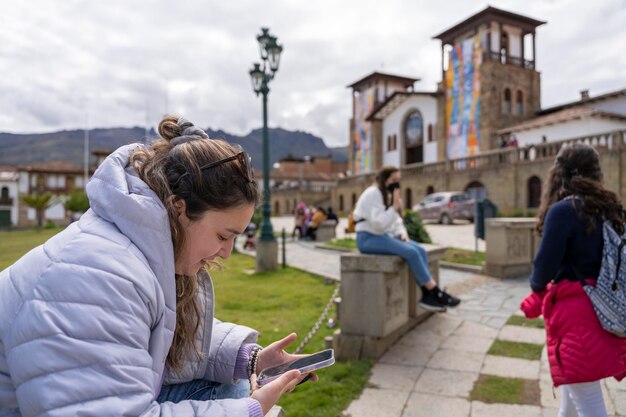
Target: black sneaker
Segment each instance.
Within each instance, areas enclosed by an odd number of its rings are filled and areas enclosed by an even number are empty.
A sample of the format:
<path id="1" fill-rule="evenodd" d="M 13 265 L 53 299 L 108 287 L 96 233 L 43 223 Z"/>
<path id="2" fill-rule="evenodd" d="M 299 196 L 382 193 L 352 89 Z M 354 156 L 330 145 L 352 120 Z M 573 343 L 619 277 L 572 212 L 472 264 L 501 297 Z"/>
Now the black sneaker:
<path id="1" fill-rule="evenodd" d="M 419 305 L 423 308 L 430 311 L 439 312 L 446 312 L 446 307 L 439 301 L 435 291 L 423 291 L 422 299 L 420 300 Z"/>
<path id="2" fill-rule="evenodd" d="M 449 307 L 455 307 L 459 305 L 461 301 L 460 299 L 453 296 L 442 290 L 438 289 L 434 291 L 437 301 L 442 305 Z"/>

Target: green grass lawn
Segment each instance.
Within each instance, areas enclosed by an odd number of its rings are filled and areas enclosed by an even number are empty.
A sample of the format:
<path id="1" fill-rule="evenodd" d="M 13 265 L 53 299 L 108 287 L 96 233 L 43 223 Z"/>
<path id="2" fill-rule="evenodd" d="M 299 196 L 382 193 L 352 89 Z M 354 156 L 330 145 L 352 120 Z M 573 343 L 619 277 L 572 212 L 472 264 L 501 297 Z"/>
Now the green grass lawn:
<path id="1" fill-rule="evenodd" d="M 442 260 L 448 262 L 457 263 L 480 266 L 484 265 L 485 259 L 485 252 L 475 252 L 471 250 L 467 250 L 458 248 L 448 248 L 446 251 Z"/>
<path id="2" fill-rule="evenodd" d="M 37 230 L 33 229 L 16 231 L 0 231 L 0 271 L 9 266 L 26 253 L 33 248 L 43 243 L 62 229 L 58 228 L 46 229 Z"/>
<path id="3" fill-rule="evenodd" d="M 224 269 L 212 271 L 216 297 L 216 315 L 219 319 L 249 326 L 260 331 L 260 344 L 266 345 L 293 332 L 298 333 L 298 339 L 288 351 L 293 351 L 306 336 L 321 314 L 335 289 L 335 285 L 325 285 L 323 279 L 295 269 L 288 268 L 269 273 L 253 273 L 255 266 L 254 258 L 235 253 L 230 259 L 223 261 Z M 298 387 L 293 393 L 284 395 L 280 402 L 289 417 L 307 416 L 322 417 L 339 415 L 352 399 L 359 395 L 367 381 L 372 362 L 368 360 L 351 362 L 339 362 L 318 372 L 320 379 L 317 383 L 308 382 Z M 31 230 L 0 232 L 0 269 L 6 268 L 31 249 L 43 243 L 62 229 L 44 229 L 39 231 Z M 332 334 L 335 329 L 329 329 L 324 323 L 302 352 L 310 353 L 324 349 L 324 337 Z M 328 317 L 335 317 L 334 306 Z"/>
<path id="4" fill-rule="evenodd" d="M 356 250 L 356 240 L 352 238 L 343 238 L 341 239 L 335 239 L 325 243 L 324 245 L 327 246 L 340 248 L 345 249 L 349 249 Z"/>
<path id="5" fill-rule="evenodd" d="M 470 400 L 488 403 L 525 404 L 536 405 L 540 405 L 540 392 L 537 380 L 528 380 L 516 378 L 510 378 L 488 375 L 481 375 L 476 382 L 470 396 Z"/>
<path id="6" fill-rule="evenodd" d="M 493 343 L 488 352 L 488 354 L 493 355 L 511 357 L 532 360 L 540 360 L 543 347 L 543 345 L 529 343 L 508 341 L 496 339 Z"/>
<path id="7" fill-rule="evenodd" d="M 276 272 L 254 273 L 255 261 L 252 257 L 236 254 L 224 262 L 224 269 L 212 271 L 216 295 L 216 315 L 219 319 L 246 325 L 259 330 L 260 334 L 259 344 L 266 345 L 281 338 L 294 331 L 298 334 L 298 339 L 289 351 L 293 351 L 306 336 L 321 314 L 335 289 L 335 285 L 325 285 L 322 278 L 291 268 L 280 269 Z M 308 382 L 298 387 L 293 393 L 284 395 L 279 403 L 285 410 L 287 416 L 337 416 L 361 392 L 367 381 L 372 362 L 365 360 L 353 362 L 338 362 L 334 365 L 319 371 L 320 381 L 314 383 Z M 324 337 L 332 334 L 335 329 L 328 329 L 324 323 L 302 352 L 310 353 L 324 349 Z M 335 315 L 333 307 L 330 314 L 331 318 Z"/>
<path id="8" fill-rule="evenodd" d="M 545 324 L 542 318 L 530 319 L 522 316 L 514 315 L 509 318 L 506 324 L 510 325 L 514 325 L 526 327 L 545 329 Z"/>

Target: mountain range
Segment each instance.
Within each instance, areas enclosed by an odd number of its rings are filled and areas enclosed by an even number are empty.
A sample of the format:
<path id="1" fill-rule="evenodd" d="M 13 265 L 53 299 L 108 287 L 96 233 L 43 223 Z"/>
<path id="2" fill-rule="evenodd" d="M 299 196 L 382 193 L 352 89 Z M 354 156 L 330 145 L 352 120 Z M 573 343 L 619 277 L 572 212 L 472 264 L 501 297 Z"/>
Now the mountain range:
<path id="1" fill-rule="evenodd" d="M 85 132 L 81 130 L 66 130 L 52 133 L 24 134 L 0 133 L 0 165 L 19 165 L 57 160 L 65 161 L 83 166 Z M 286 157 L 301 158 L 308 156 L 332 156 L 334 161 L 347 162 L 347 147 L 328 148 L 322 138 L 303 131 L 290 131 L 280 128 L 269 128 L 270 165 Z M 90 152 L 97 149 L 113 150 L 125 144 L 150 141 L 157 136 L 154 130 L 148 132 L 143 128 L 136 127 L 132 128 L 107 128 L 93 129 L 89 131 L 89 144 Z M 244 136 L 233 135 L 222 130 L 206 129 L 210 138 L 221 138 L 233 144 L 239 144 L 251 155 L 254 169 L 262 169 L 262 129 L 256 129 Z"/>

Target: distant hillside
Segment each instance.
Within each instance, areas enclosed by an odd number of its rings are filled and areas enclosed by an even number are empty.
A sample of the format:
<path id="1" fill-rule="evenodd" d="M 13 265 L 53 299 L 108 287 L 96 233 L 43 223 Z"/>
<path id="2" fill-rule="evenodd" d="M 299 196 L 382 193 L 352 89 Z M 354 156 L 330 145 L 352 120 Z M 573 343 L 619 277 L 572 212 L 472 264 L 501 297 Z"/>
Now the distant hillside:
<path id="1" fill-rule="evenodd" d="M 82 166 L 83 162 L 84 142 L 84 130 L 72 130 L 41 134 L 20 134 L 0 133 L 0 165 L 15 165 L 56 160 L 65 160 Z M 347 158 L 347 148 L 328 148 L 320 137 L 301 131 L 290 131 L 279 128 L 269 129 L 270 145 L 270 160 L 271 164 L 289 155 L 295 157 L 332 155 L 334 160 L 345 162 Z M 114 149 L 129 143 L 146 141 L 146 132 L 142 127 L 128 128 L 93 129 L 89 131 L 90 150 L 107 148 Z M 241 144 L 252 157 L 254 167 L 259 170 L 262 166 L 262 129 L 257 129 L 244 136 L 233 135 L 220 130 L 216 131 L 208 129 L 207 132 L 211 138 L 222 138 L 231 143 Z M 155 132 L 151 131 L 147 136 L 151 139 L 155 137 Z"/>

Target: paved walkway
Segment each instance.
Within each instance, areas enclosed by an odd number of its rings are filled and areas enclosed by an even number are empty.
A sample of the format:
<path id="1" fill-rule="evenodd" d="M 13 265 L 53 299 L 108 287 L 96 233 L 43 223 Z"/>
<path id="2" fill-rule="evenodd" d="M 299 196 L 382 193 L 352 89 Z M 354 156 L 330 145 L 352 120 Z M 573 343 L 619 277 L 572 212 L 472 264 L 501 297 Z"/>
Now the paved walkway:
<path id="1" fill-rule="evenodd" d="M 520 314 L 518 305 L 529 290 L 526 279 L 501 280 L 477 274 L 440 268 L 440 284 L 448 287 L 464 301 L 460 306 L 443 314 L 435 314 L 408 333 L 384 354 L 374 366 L 369 380 L 360 397 L 352 402 L 343 413 L 345 417 L 557 417 L 560 398 L 559 390 L 553 390 L 544 346 L 541 360 L 534 361 L 491 355 L 486 353 L 496 339 L 517 342 L 545 344 L 544 330 L 505 324 L 512 315 Z M 483 374 L 512 378 L 521 378 L 535 381 L 539 388 L 540 402 L 534 405 L 488 404 L 478 401 L 471 401 L 469 397 L 475 383 Z M 287 260 L 289 264 L 316 274 L 338 279 L 340 253 L 316 248 L 312 242 L 287 241 Z M 605 401 L 610 416 L 626 416 L 626 381 L 620 383 L 608 378 L 603 383 Z M 451 226 L 444 235 L 446 240 L 453 242 L 470 241 L 458 234 L 467 234 L 467 226 Z M 435 243 L 444 244 L 431 234 Z"/>

